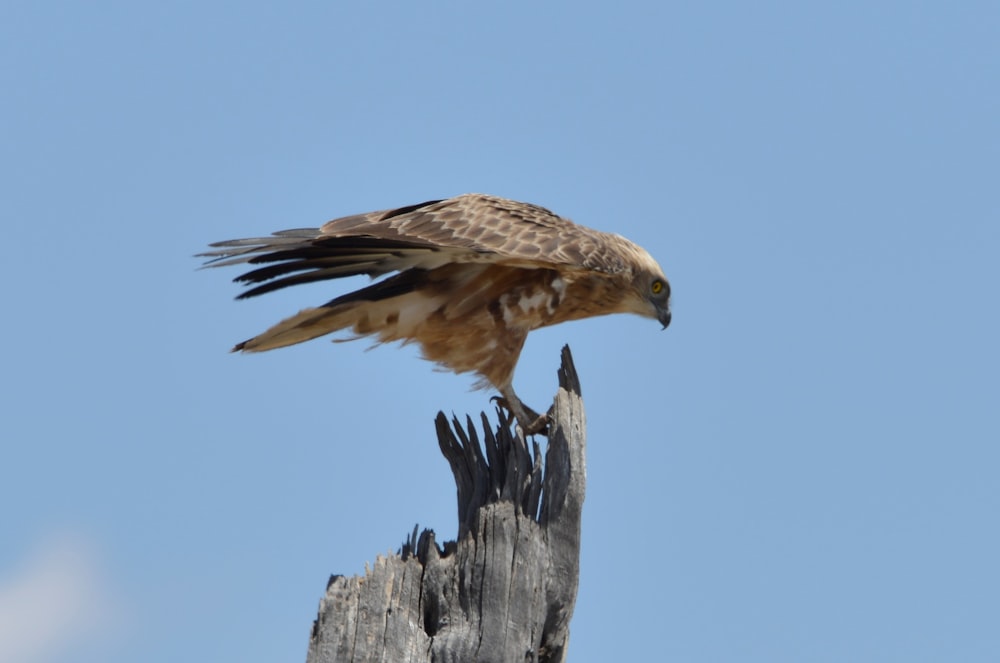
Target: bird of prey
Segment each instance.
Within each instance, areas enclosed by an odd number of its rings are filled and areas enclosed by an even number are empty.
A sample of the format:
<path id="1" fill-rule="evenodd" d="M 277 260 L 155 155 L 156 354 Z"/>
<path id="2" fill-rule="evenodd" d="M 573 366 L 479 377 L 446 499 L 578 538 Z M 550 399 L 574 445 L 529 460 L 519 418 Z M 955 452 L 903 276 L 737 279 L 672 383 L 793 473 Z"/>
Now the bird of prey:
<path id="1" fill-rule="evenodd" d="M 349 330 L 355 338 L 371 336 L 379 343 L 397 341 L 418 343 L 425 358 L 457 373 L 474 372 L 480 377 L 477 387 L 497 387 L 503 403 L 526 434 L 544 432 L 548 421 L 521 402 L 511 386 L 514 370 L 529 331 L 570 320 L 615 313 L 632 313 L 658 320 L 665 329 L 671 320 L 670 286 L 659 265 L 645 250 L 623 237 L 580 226 L 540 206 L 482 194 L 467 194 L 405 207 L 337 218 L 318 228 L 280 231 L 269 237 L 232 240 L 212 244 L 213 250 L 202 254 L 211 266 L 246 264 L 254 267 L 234 280 L 252 286 L 237 298 L 248 298 L 293 285 L 363 274 L 386 278 L 285 319 L 259 335 L 235 345 L 232 351 L 259 352 L 302 342 L 341 330 Z"/>

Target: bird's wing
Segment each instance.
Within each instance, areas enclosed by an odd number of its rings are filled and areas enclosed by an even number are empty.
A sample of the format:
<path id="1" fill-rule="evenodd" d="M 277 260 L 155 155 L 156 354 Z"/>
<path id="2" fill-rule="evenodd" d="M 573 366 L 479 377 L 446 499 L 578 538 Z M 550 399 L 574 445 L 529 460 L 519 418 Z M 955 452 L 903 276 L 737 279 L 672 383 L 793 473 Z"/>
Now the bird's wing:
<path id="1" fill-rule="evenodd" d="M 319 228 L 281 231 L 271 237 L 234 240 L 213 244 L 214 250 L 200 255 L 210 258 L 208 266 L 220 266 L 244 263 L 261 266 L 237 277 L 237 281 L 258 285 L 239 297 L 249 297 L 296 284 L 363 274 L 374 276 L 410 269 L 431 269 L 455 262 L 491 262 L 526 267 L 564 267 L 616 274 L 628 268 L 628 255 L 621 250 L 622 238 L 583 227 L 535 205 L 479 194 L 468 194 L 401 208 L 337 218 Z"/>
<path id="2" fill-rule="evenodd" d="M 602 271 L 615 271 L 615 261 L 608 255 L 610 235 L 574 223 L 540 206 L 482 194 L 466 194 L 445 200 L 435 201 L 389 211 L 346 217 L 328 222 L 319 230 L 322 236 L 339 237 L 367 235 L 387 240 L 413 241 L 433 246 L 496 256 L 495 261 L 527 261 L 580 267 Z"/>

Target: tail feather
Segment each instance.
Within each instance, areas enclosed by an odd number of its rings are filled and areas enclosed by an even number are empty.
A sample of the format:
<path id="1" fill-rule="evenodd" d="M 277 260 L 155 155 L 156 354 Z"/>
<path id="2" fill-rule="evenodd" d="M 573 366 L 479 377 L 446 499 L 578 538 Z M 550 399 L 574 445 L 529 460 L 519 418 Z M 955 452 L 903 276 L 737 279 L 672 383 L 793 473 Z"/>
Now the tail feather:
<path id="1" fill-rule="evenodd" d="M 301 343 L 351 326 L 354 321 L 350 314 L 352 306 L 336 308 L 307 308 L 275 325 L 261 334 L 236 345 L 231 352 L 260 352 Z"/>
<path id="2" fill-rule="evenodd" d="M 341 296 L 317 308 L 307 308 L 273 326 L 261 334 L 236 345 L 232 351 L 265 351 L 303 342 L 341 330 L 348 329 L 361 336 L 377 333 L 387 339 L 396 337 L 392 328 L 399 319 L 398 312 L 393 323 L 388 322 L 391 313 L 399 309 L 392 300 L 411 293 L 426 281 L 426 270 L 412 269 L 353 292 Z M 304 273 L 303 278 L 311 276 Z"/>

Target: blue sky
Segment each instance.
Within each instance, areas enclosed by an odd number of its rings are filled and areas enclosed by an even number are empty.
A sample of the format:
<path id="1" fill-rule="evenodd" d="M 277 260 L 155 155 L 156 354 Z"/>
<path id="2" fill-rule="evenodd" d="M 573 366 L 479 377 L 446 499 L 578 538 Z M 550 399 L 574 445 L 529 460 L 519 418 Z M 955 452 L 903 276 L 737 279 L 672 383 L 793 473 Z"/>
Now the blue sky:
<path id="1" fill-rule="evenodd" d="M 645 246 L 664 267 L 675 291 L 673 326 L 628 316 L 582 321 L 534 333 L 514 381 L 525 402 L 544 409 L 555 392 L 559 347 L 571 344 L 583 384 L 590 433 L 580 592 L 572 627 L 571 661 L 994 661 L 1000 659 L 999 424 L 1000 252 L 1000 10 L 995 3 L 300 3 L 14 3 L 0 8 L 0 210 L 4 226 L 0 491 L 0 660 L 25 662 L 299 661 L 329 573 L 357 574 L 378 554 L 395 550 L 416 522 L 449 539 L 456 533 L 454 487 L 432 431 L 435 412 L 477 413 L 489 405 L 468 377 L 437 372 L 412 349 L 317 342 L 255 356 L 230 355 L 228 348 L 289 314 L 343 292 L 344 284 L 310 286 L 236 303 L 235 270 L 198 271 L 193 255 L 212 241 L 318 224 L 332 217 L 477 191 L 538 203 L 586 225 L 622 234 Z"/>

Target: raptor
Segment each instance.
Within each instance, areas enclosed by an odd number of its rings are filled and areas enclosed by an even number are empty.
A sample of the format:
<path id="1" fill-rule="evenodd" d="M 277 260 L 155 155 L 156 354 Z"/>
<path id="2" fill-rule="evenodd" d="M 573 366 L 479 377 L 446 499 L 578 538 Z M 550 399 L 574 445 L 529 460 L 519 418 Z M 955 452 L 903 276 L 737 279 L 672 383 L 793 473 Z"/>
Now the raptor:
<path id="1" fill-rule="evenodd" d="M 632 313 L 658 320 L 665 329 L 671 321 L 670 286 L 659 265 L 645 250 L 623 237 L 580 226 L 540 206 L 482 194 L 467 194 L 405 207 L 337 218 L 317 228 L 280 231 L 269 237 L 232 240 L 211 244 L 212 250 L 203 254 L 209 266 L 248 265 L 251 269 L 234 279 L 251 287 L 238 298 L 249 298 L 293 285 L 364 274 L 380 280 L 293 315 L 256 336 L 234 346 L 233 351 L 258 352 L 295 344 L 340 331 L 385 342 L 418 342 L 424 357 L 456 373 L 472 372 L 480 377 L 476 387 L 494 386 L 526 435 L 545 431 L 547 420 L 518 399 L 512 385 L 515 368 L 529 331 L 567 321 L 615 313 Z"/>

